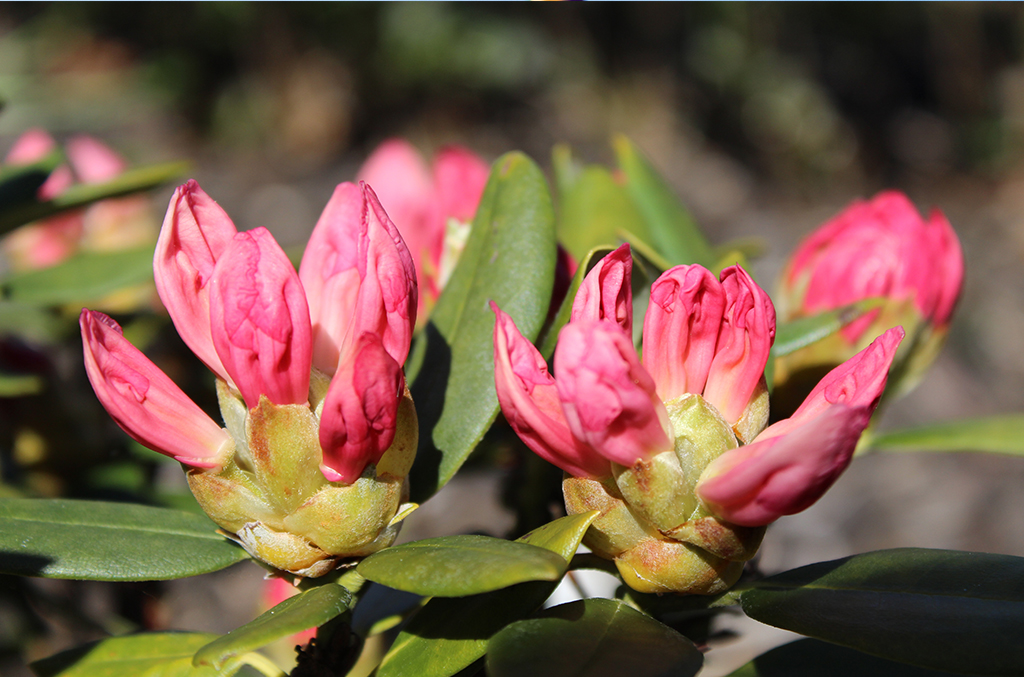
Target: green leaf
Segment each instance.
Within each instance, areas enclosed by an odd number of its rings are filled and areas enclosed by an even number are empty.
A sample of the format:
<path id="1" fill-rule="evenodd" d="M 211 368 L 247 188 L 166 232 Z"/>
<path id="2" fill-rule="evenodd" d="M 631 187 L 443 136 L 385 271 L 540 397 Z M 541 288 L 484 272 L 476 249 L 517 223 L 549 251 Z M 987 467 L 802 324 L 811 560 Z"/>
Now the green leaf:
<path id="1" fill-rule="evenodd" d="M 459 535 L 421 540 L 381 550 L 361 561 L 356 569 L 367 579 L 392 588 L 427 596 L 459 597 L 493 591 L 519 583 L 536 580 L 558 580 L 564 573 L 567 564 L 565 559 L 544 548 L 485 536 L 471 535 Z"/>
<path id="2" fill-rule="evenodd" d="M 651 236 L 644 218 L 635 205 L 627 189 L 621 182 L 617 182 L 606 168 L 592 164 L 582 169 L 568 190 L 560 195 L 560 204 L 558 228 L 558 239 L 574 257 L 579 258 L 595 247 L 618 241 L 623 231 L 630 233 L 642 240 L 650 240 Z"/>
<path id="3" fill-rule="evenodd" d="M 41 376 L 35 375 L 25 375 L 4 373 L 0 372 L 0 398 L 13 397 L 18 397 L 35 394 L 43 390 L 44 382 Z"/>
<path id="4" fill-rule="evenodd" d="M 348 610 L 352 600 L 352 594 L 341 585 L 329 583 L 308 590 L 281 602 L 252 621 L 205 645 L 196 652 L 192 664 L 196 666 L 211 665 L 219 670 L 233 658 L 262 647 L 278 639 L 324 624 Z"/>
<path id="5" fill-rule="evenodd" d="M 885 660 L 848 648 L 812 639 L 802 639 L 778 647 L 760 656 L 732 673 L 727 677 L 821 677 L 825 674 L 829 677 L 935 677 L 950 676 L 949 672 L 940 672 Z"/>
<path id="6" fill-rule="evenodd" d="M 168 633 L 150 633 L 110 638 L 65 651 L 45 659 L 32 663 L 30 667 L 38 677 L 225 677 L 235 673 L 241 666 L 241 662 L 233 662 L 219 671 L 209 667 L 195 668 L 191 665 L 192 656 L 198 648 L 209 642 L 215 635 L 203 633 Z"/>
<path id="7" fill-rule="evenodd" d="M 1024 414 L 1011 415 L 938 423 L 910 429 L 882 433 L 870 439 L 868 450 L 891 451 L 977 451 L 1019 455 L 1024 455 Z"/>
<path id="8" fill-rule="evenodd" d="M 616 677 L 627 674 L 631 677 L 692 677 L 702 668 L 703 656 L 693 643 L 684 636 L 618 600 L 596 598 L 575 601 L 542 611 L 534 618 L 513 623 L 495 635 L 488 644 L 486 666 L 490 677 Z"/>
<path id="9" fill-rule="evenodd" d="M 709 268 L 715 264 L 714 252 L 688 211 L 666 182 L 631 141 L 620 134 L 613 139 L 613 145 L 619 164 L 627 179 L 627 187 L 634 201 L 646 220 L 651 236 L 650 241 L 670 264 L 674 265 L 697 263 Z"/>
<path id="10" fill-rule="evenodd" d="M 572 307 L 576 295 L 587 273 L 603 257 L 615 249 L 607 246 L 601 246 L 593 249 L 586 253 L 579 261 L 578 267 L 557 314 L 552 322 L 545 329 L 542 335 L 537 342 L 541 353 L 546 359 L 550 359 L 555 347 L 560 330 L 567 324 L 571 315 Z"/>
<path id="11" fill-rule="evenodd" d="M 494 316 L 488 305 L 492 300 L 513 317 L 526 339 L 535 340 L 546 318 L 552 291 L 556 254 L 553 209 L 543 173 L 529 158 L 519 153 L 508 153 L 495 161 L 465 249 L 425 328 L 426 354 L 412 389 L 420 424 L 419 448 L 411 479 L 412 501 L 422 503 L 453 476 L 482 438 L 499 411 L 493 376 L 493 338 Z"/>
<path id="12" fill-rule="evenodd" d="M 100 200 L 118 197 L 154 188 L 188 172 L 188 164 L 183 162 L 172 162 L 128 170 L 114 179 L 102 183 L 74 185 L 52 200 L 30 203 L 10 209 L 0 210 L 0 234 L 20 225 L 49 217 L 68 210 L 79 208 Z"/>
<path id="13" fill-rule="evenodd" d="M 48 306 L 94 301 L 123 288 L 141 284 L 152 280 L 153 246 L 146 247 L 110 252 L 83 252 L 60 264 L 47 268 L 27 272 L 8 278 L 2 286 L 4 297 L 18 303 Z"/>
<path id="14" fill-rule="evenodd" d="M 887 659 L 933 669 L 988 675 L 1024 674 L 1024 645 L 1019 634 L 1024 625 L 1024 558 L 978 553 L 907 548 L 879 551 L 795 569 L 764 579 L 741 595 L 742 608 L 750 617 L 768 624 L 852 648 Z"/>
<path id="15" fill-rule="evenodd" d="M 45 183 L 51 173 L 63 160 L 62 154 L 58 151 L 54 151 L 40 160 L 29 164 L 0 167 L 0 221 L 4 213 L 36 201 L 39 188 Z"/>
<path id="16" fill-rule="evenodd" d="M 833 334 L 865 313 L 880 306 L 885 300 L 873 298 L 863 300 L 837 309 L 779 324 L 777 328 L 773 351 L 774 356 L 787 355 L 823 339 Z"/>
<path id="17" fill-rule="evenodd" d="M 32 305 L 12 303 L 0 300 L 0 335 L 7 335 L 14 334 L 38 343 L 51 342 L 58 338 L 67 331 L 70 323 L 56 314 L 50 309 Z"/>
<path id="18" fill-rule="evenodd" d="M 530 582 L 489 593 L 462 598 L 433 598 L 421 609 L 400 634 L 378 669 L 378 677 L 398 677 L 409 675 L 420 677 L 445 677 L 456 674 L 484 655 L 488 639 L 509 623 L 534 612 L 555 589 L 557 582 Z M 598 515 L 597 511 L 561 518 L 522 537 L 519 542 L 546 548 L 567 560 L 576 551 L 588 527 Z"/>
<path id="19" fill-rule="evenodd" d="M 80 500 L 0 498 L 0 573 L 66 579 L 115 581 L 166 580 L 216 571 L 248 558 L 244 550 L 217 533 L 215 525 L 204 516 L 173 510 L 139 505 Z"/>

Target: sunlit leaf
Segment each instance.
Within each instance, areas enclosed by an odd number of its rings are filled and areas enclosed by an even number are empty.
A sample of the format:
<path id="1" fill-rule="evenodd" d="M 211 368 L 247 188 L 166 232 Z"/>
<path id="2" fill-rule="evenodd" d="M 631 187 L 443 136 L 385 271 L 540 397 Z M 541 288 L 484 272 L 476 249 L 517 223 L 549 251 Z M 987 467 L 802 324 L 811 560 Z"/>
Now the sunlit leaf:
<path id="1" fill-rule="evenodd" d="M 690 640 L 665 625 L 617 600 L 595 598 L 575 601 L 538 612 L 537 617 L 512 623 L 498 633 L 488 642 L 486 663 L 488 675 L 492 677 L 615 677 L 628 674 L 632 677 L 693 677 L 703 664 L 703 655 Z"/>
<path id="2" fill-rule="evenodd" d="M 776 334 L 773 350 L 774 356 L 784 356 L 826 338 L 867 312 L 881 305 L 884 300 L 872 298 L 864 300 L 833 310 L 783 323 L 777 325 Z"/>
<path id="3" fill-rule="evenodd" d="M 1024 414 L 1010 415 L 936 423 L 915 428 L 882 433 L 870 439 L 868 450 L 889 451 L 981 451 L 1024 456 Z"/>
<path id="4" fill-rule="evenodd" d="M 116 581 L 167 580 L 216 571 L 248 558 L 245 551 L 218 533 L 214 524 L 205 516 L 173 510 L 139 505 L 79 500 L 1 498 L 0 503 L 0 573 L 53 578 Z"/>
<path id="5" fill-rule="evenodd" d="M 123 288 L 140 284 L 152 280 L 153 247 L 146 247 L 108 252 L 82 252 L 55 266 L 27 272 L 7 278 L 2 285 L 4 297 L 20 304 L 55 305 L 96 300 Z"/>
<path id="6" fill-rule="evenodd" d="M 524 336 L 532 340 L 537 336 L 547 315 L 552 291 L 556 254 L 553 208 L 543 172 L 528 158 L 520 153 L 509 153 L 496 160 L 478 208 L 467 244 L 451 277 L 434 308 L 422 339 L 426 342 L 422 365 L 411 388 L 420 422 L 419 448 L 411 477 L 412 500 L 421 503 L 445 485 L 483 437 L 499 411 L 493 373 L 493 338 L 494 316 L 488 305 L 492 300 L 513 317 Z"/>
<path id="7" fill-rule="evenodd" d="M 1024 626 L 1024 558 L 980 553 L 906 548 L 880 551 L 806 566 L 763 579 L 741 595 L 742 609 L 751 617 L 765 623 L 885 658 L 926 668 L 984 675 L 1024 674 L 1024 646 L 1019 633 Z"/>
<path id="8" fill-rule="evenodd" d="M 560 195 L 559 206 L 558 239 L 574 257 L 580 258 L 593 248 L 610 243 L 616 243 L 622 237 L 619 232 L 631 233 L 641 240 L 650 240 L 650 234 L 646 222 L 634 203 L 625 185 L 615 180 L 610 172 L 604 167 L 592 165 L 582 169 L 568 190 Z"/>

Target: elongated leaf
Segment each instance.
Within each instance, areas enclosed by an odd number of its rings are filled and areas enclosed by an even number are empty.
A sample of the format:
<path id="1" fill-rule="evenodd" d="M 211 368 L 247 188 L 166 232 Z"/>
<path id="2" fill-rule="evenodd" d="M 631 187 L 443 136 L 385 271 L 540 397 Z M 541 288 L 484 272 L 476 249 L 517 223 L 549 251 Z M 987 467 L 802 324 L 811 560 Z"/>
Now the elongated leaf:
<path id="1" fill-rule="evenodd" d="M 1024 414 L 1011 415 L 937 423 L 916 428 L 883 433 L 870 439 L 869 450 L 892 451 L 977 451 L 1001 453 L 1015 455 L 1024 455 Z"/>
<path id="2" fill-rule="evenodd" d="M 1024 674 L 1024 647 L 1019 630 L 1024 627 L 1024 558 L 978 553 L 907 548 L 879 551 L 803 567 L 764 579 L 741 595 L 742 609 L 755 620 L 885 658 L 927 668 L 984 675 Z"/>
<path id="3" fill-rule="evenodd" d="M 802 639 L 778 647 L 762 655 L 730 674 L 729 677 L 837 677 L 947 677 L 952 673 L 935 671 L 886 660 L 844 647 L 811 639 Z"/>
<path id="4" fill-rule="evenodd" d="M 423 677 L 445 677 L 456 674 L 483 656 L 489 638 L 509 623 L 522 618 L 536 610 L 555 589 L 557 582 L 529 582 L 494 592 L 462 598 L 434 598 L 425 605 L 400 634 L 378 669 L 378 677 L 402 677 L 408 675 Z M 572 557 L 590 524 L 598 516 L 597 511 L 559 519 L 524 536 L 518 541 L 546 548 L 567 560 Z"/>
<path id="5" fill-rule="evenodd" d="M 41 391 L 44 385 L 42 377 L 35 375 L 19 375 L 0 372 L 0 398 L 11 397 L 18 397 L 37 393 Z"/>
<path id="6" fill-rule="evenodd" d="M 533 161 L 519 153 L 509 153 L 496 160 L 482 197 L 467 244 L 425 330 L 426 354 L 412 389 L 420 424 L 419 448 L 411 479 L 413 501 L 422 503 L 450 479 L 482 438 L 499 411 L 493 373 L 493 316 L 488 303 L 493 300 L 514 319 L 525 337 L 533 341 L 543 325 L 551 299 L 556 253 L 553 210 L 545 178 Z"/>
<path id="7" fill-rule="evenodd" d="M 459 597 L 493 591 L 519 583 L 536 580 L 558 580 L 563 574 L 567 565 L 563 558 L 541 547 L 483 536 L 462 535 L 422 540 L 384 549 L 361 561 L 356 569 L 367 579 L 392 588 L 426 596 Z"/>
<path id="8" fill-rule="evenodd" d="M 52 216 L 61 212 L 83 207 L 100 200 L 122 196 L 154 188 L 188 172 L 188 163 L 172 162 L 128 170 L 114 179 L 101 183 L 75 185 L 51 200 L 26 204 L 15 208 L 0 211 L 0 234 L 20 225 Z"/>
<path id="9" fill-rule="evenodd" d="M 353 595 L 341 585 L 329 583 L 311 589 L 283 601 L 252 621 L 205 645 L 196 652 L 192 661 L 193 666 L 209 665 L 219 669 L 236 657 L 267 645 L 276 640 L 323 624 L 347 611 Z"/>
<path id="10" fill-rule="evenodd" d="M 685 207 L 665 181 L 638 149 L 624 136 L 618 135 L 612 141 L 619 165 L 627 179 L 627 187 L 634 201 L 646 220 L 651 236 L 650 242 L 671 265 L 698 263 L 709 268 L 715 264 L 714 251 Z"/>
<path id="11" fill-rule="evenodd" d="M 774 356 L 784 356 L 832 335 L 844 326 L 883 303 L 883 299 L 866 299 L 834 310 L 780 324 L 777 327 L 773 352 Z"/>
<path id="12" fill-rule="evenodd" d="M 66 651 L 36 662 L 30 666 L 38 677 L 229 677 L 241 667 L 241 662 L 233 661 L 219 670 L 208 667 L 195 668 L 191 665 L 192 655 L 196 650 L 216 636 L 204 633 L 168 633 L 150 633 L 110 638 Z"/>
<path id="13" fill-rule="evenodd" d="M 58 305 L 76 302 L 86 302 L 101 298 L 120 289 L 152 280 L 153 247 L 145 247 L 112 252 L 83 252 L 58 265 L 17 275 L 6 280 L 3 285 L 4 296 L 14 302 L 44 306 Z"/>
<path id="14" fill-rule="evenodd" d="M 81 500 L 0 498 L 0 573 L 52 578 L 115 581 L 168 580 L 216 571 L 248 558 L 244 550 L 217 533 L 215 526 L 207 517 L 179 511 L 138 505 Z"/>
<path id="15" fill-rule="evenodd" d="M 616 677 L 627 674 L 633 677 L 693 677 L 703 665 L 703 656 L 693 643 L 684 636 L 618 600 L 596 598 L 575 601 L 542 611 L 534 618 L 513 623 L 495 635 L 488 643 L 486 666 L 490 677 Z"/>
<path id="16" fill-rule="evenodd" d="M 584 167 L 567 192 L 560 194 L 559 220 L 557 232 L 559 240 L 574 257 L 580 258 L 593 248 L 610 243 L 616 243 L 620 237 L 620 231 L 626 231 L 645 241 L 650 241 L 651 236 L 645 220 L 635 205 L 625 185 L 615 180 L 606 168 L 595 165 Z"/>
<path id="17" fill-rule="evenodd" d="M 60 317 L 50 309 L 28 304 L 18 304 L 0 300 L 0 335 L 14 334 L 37 343 L 52 342 L 66 332 L 71 323 Z"/>
<path id="18" fill-rule="evenodd" d="M 576 295 L 586 274 L 593 265 L 615 248 L 606 246 L 594 248 L 588 252 L 579 260 L 578 267 L 556 316 L 538 340 L 539 350 L 547 360 L 553 354 L 559 332 L 568 322 L 571 315 L 572 307 Z"/>

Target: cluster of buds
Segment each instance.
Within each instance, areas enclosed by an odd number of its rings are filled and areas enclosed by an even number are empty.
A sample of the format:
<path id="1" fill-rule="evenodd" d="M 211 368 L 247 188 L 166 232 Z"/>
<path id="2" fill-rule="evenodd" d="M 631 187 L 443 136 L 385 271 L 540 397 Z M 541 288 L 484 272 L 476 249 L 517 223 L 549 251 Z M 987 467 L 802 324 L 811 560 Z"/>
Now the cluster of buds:
<path id="1" fill-rule="evenodd" d="M 109 251 L 150 244 L 156 239 L 156 225 L 151 214 L 149 200 L 142 195 L 101 201 L 84 210 L 66 212 L 18 229 L 3 239 L 2 249 L 6 259 L 13 271 L 33 270 L 59 264 L 80 250 Z M 59 196 L 76 183 L 91 184 L 109 181 L 123 173 L 127 167 L 126 161 L 114 151 L 92 137 L 81 135 L 69 138 L 64 149 L 68 163 L 59 165 L 39 188 L 37 198 L 45 201 Z M 20 135 L 3 162 L 7 166 L 23 166 L 42 160 L 57 150 L 57 143 L 45 130 L 33 128 Z"/>
<path id="2" fill-rule="evenodd" d="M 769 298 L 739 265 L 724 269 L 719 279 L 699 265 L 672 267 L 654 282 L 643 328 L 642 360 L 632 344 L 631 254 L 626 244 L 596 264 L 584 280 L 574 302 L 570 322 L 561 330 L 554 357 L 554 378 L 537 349 L 521 335 L 511 318 L 496 307 L 494 342 L 496 388 L 501 407 L 512 428 L 534 452 L 564 470 L 563 493 L 569 514 L 600 510 L 583 542 L 597 554 L 614 561 L 625 582 L 640 592 L 720 593 L 736 582 L 744 562 L 755 554 L 767 525 L 781 516 L 805 510 L 825 492 L 848 465 L 857 442 L 879 400 L 903 330 L 896 326 L 823 378 L 791 417 L 768 426 L 768 396 L 764 374 L 775 332 L 775 311 Z"/>
<path id="3" fill-rule="evenodd" d="M 157 290 L 183 340 L 215 375 L 224 428 L 211 419 L 158 368 L 124 338 L 115 321 L 100 313 L 84 309 L 80 317 L 87 371 L 99 399 L 118 424 L 139 443 L 183 462 L 192 492 L 209 516 L 256 557 L 279 570 L 312 577 L 323 575 L 349 558 L 364 556 L 391 544 L 409 505 L 408 476 L 417 446 L 417 420 L 402 369 L 409 350 L 417 309 L 416 276 L 409 250 L 368 185 L 339 184 L 314 229 L 297 272 L 266 228 L 238 232 L 229 217 L 193 180 L 175 190 L 159 238 L 153 264 Z"/>
<path id="4" fill-rule="evenodd" d="M 419 317 L 424 321 L 448 280 L 467 241 L 472 222 L 489 175 L 490 167 L 473 152 L 461 146 L 448 146 L 438 151 L 429 169 L 421 154 L 407 141 L 395 138 L 385 141 L 370 155 L 357 174 L 359 178 L 374 187 L 381 202 L 406 238 L 417 270 L 420 295 Z"/>
<path id="5" fill-rule="evenodd" d="M 910 337 L 898 358 L 900 378 L 895 388 L 905 391 L 914 385 L 937 355 L 946 336 L 963 283 L 964 264 L 959 240 L 945 216 L 935 208 L 926 222 L 905 195 L 890 190 L 879 194 L 869 201 L 858 200 L 803 241 L 790 258 L 781 280 L 780 315 L 785 322 L 837 309 L 862 300 L 878 299 L 881 304 L 843 327 L 838 333 L 777 361 L 776 381 L 805 381 L 800 372 L 810 375 L 850 358 L 888 327 L 902 325 Z"/>

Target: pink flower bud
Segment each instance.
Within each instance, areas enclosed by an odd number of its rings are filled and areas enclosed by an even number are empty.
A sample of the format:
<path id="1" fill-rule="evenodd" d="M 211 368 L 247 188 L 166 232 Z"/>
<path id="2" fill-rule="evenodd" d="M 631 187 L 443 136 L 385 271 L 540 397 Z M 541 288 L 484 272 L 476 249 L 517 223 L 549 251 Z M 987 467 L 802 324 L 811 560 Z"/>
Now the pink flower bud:
<path id="1" fill-rule="evenodd" d="M 926 223 L 903 193 L 891 191 L 878 194 L 870 202 L 858 201 L 803 241 L 792 256 L 783 280 L 784 291 L 789 298 L 789 316 L 811 315 L 871 297 L 882 297 L 898 301 L 911 299 L 921 317 L 940 329 L 948 325 L 963 283 L 963 259 L 958 239 L 942 213 L 935 209 Z M 850 344 L 856 343 L 869 329 L 880 312 L 876 310 L 856 320 L 841 331 Z"/>
<path id="2" fill-rule="evenodd" d="M 91 137 L 82 135 L 69 139 L 66 145 L 66 151 L 73 169 L 81 182 L 88 184 L 109 181 L 124 172 L 127 167 L 127 163 L 121 156 L 99 141 Z"/>
<path id="3" fill-rule="evenodd" d="M 629 245 L 624 244 L 600 260 L 586 276 L 577 293 L 573 304 L 570 322 L 605 319 L 617 323 L 628 335 L 632 335 L 632 293 L 631 284 L 632 258 Z"/>
<path id="4" fill-rule="evenodd" d="M 39 161 L 55 150 L 57 146 L 55 140 L 44 130 L 40 128 L 33 128 L 24 132 L 9 151 L 5 159 L 5 164 L 13 166 L 26 165 Z M 59 195 L 69 188 L 73 182 L 72 170 L 66 165 L 62 164 L 54 170 L 38 190 L 38 199 L 43 200 L 49 200 Z"/>
<path id="5" fill-rule="evenodd" d="M 537 349 L 521 335 L 510 316 L 502 312 L 493 301 L 491 307 L 496 316 L 494 339 L 495 380 L 498 399 L 504 415 L 512 427 L 528 447 L 544 459 L 576 477 L 607 477 L 610 473 L 609 463 L 587 444 L 577 439 L 570 430 L 558 396 L 554 378 L 548 373 L 547 364 Z"/>
<path id="6" fill-rule="evenodd" d="M 474 153 L 466 148 L 454 145 L 443 148 L 435 157 L 433 167 L 433 177 L 441 219 L 453 218 L 463 222 L 471 222 L 474 217 L 481 197 L 489 176 L 490 167 Z"/>
<path id="7" fill-rule="evenodd" d="M 80 318 L 86 369 L 91 383 L 100 401 L 120 427 L 138 442 L 149 448 L 192 466 L 210 468 L 219 466 L 226 458 L 230 436 L 181 391 L 165 374 L 125 339 L 118 324 L 102 313 L 83 309 Z"/>
<path id="8" fill-rule="evenodd" d="M 802 511 L 815 502 L 836 480 L 849 464 L 861 434 L 866 427 L 884 389 L 888 372 L 904 334 L 900 326 L 886 332 L 865 349 L 827 374 L 792 416 L 765 429 L 751 444 L 728 451 L 707 466 L 696 488 L 696 493 L 720 519 L 744 526 L 763 526 L 782 516 Z"/>
<path id="9" fill-rule="evenodd" d="M 721 283 L 725 293 L 725 306 L 715 351 L 704 390 L 704 398 L 718 409 L 725 420 L 732 424 L 740 418 L 763 375 L 775 334 L 775 313 L 773 304 L 768 296 L 739 265 L 722 270 Z"/>
<path id="10" fill-rule="evenodd" d="M 233 223 L 224 210 L 205 193 L 193 179 L 176 189 L 171 199 L 158 240 L 154 257 L 154 275 L 157 291 L 179 334 L 188 347 L 217 375 L 230 383 L 230 379 L 213 345 L 210 321 L 209 284 L 217 260 L 229 246 L 237 231 Z"/>
<path id="11" fill-rule="evenodd" d="M 398 408 L 404 389 L 404 376 L 400 365 L 390 356 L 377 333 L 365 332 L 355 342 L 351 358 L 343 361 L 331 381 L 325 400 L 320 422 L 319 437 L 323 455 L 321 470 L 328 480 L 351 484 L 358 478 L 369 463 L 376 463 L 392 443 L 395 436 Z"/>
<path id="12" fill-rule="evenodd" d="M 658 393 L 665 402 L 687 393 L 702 394 L 704 390 L 715 353 L 726 303 L 725 290 L 711 272 L 699 265 L 676 266 L 664 273 L 652 284 L 648 309 L 644 321 L 643 365 L 656 381 Z"/>
<path id="13" fill-rule="evenodd" d="M 407 356 L 415 323 L 417 302 L 416 275 L 411 256 L 402 238 L 368 185 L 344 183 L 338 186 L 316 226 L 305 251 L 299 273 L 308 298 L 313 327 L 313 365 L 329 374 L 334 373 L 358 337 L 368 331 L 379 335 L 388 354 L 401 366 Z"/>
<path id="14" fill-rule="evenodd" d="M 669 433 L 671 427 L 664 405 L 656 394 L 654 381 L 642 366 L 631 342 L 618 325 L 606 320 L 569 323 L 562 329 L 555 353 L 556 387 L 570 429 L 577 438 L 589 444 L 608 460 L 627 466 L 673 447 Z"/>
<path id="15" fill-rule="evenodd" d="M 209 282 L 210 319 L 213 343 L 217 354 L 250 409 L 257 405 L 262 394 L 277 405 L 307 403 L 311 363 L 311 333 L 308 307 L 304 291 L 294 268 L 271 234 L 264 227 L 253 230 L 236 234 L 228 247 L 218 259 Z"/>

